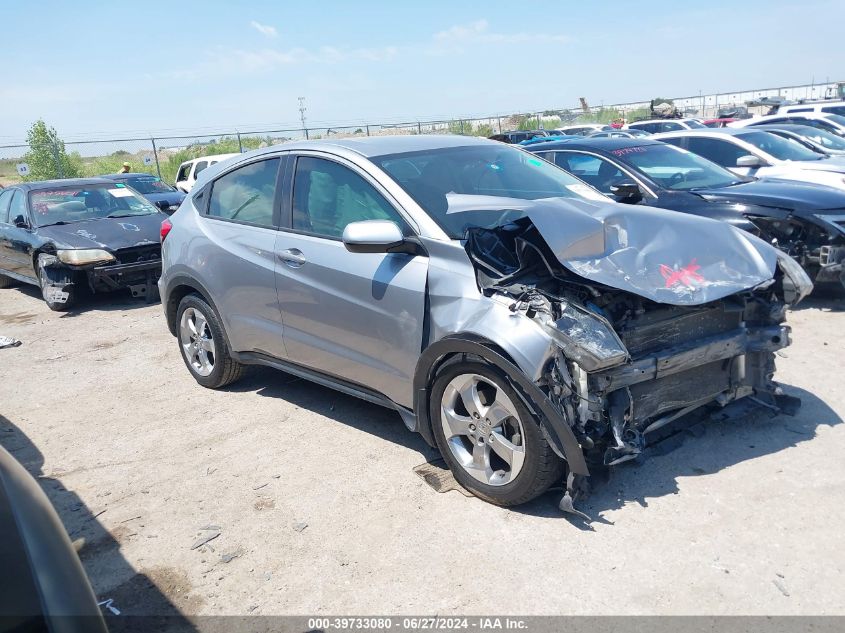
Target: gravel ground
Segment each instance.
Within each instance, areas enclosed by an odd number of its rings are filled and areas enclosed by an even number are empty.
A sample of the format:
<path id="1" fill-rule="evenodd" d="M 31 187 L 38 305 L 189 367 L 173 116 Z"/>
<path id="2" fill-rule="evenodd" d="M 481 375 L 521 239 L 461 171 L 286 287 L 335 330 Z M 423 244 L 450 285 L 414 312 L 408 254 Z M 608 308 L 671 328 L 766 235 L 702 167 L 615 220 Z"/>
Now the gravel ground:
<path id="1" fill-rule="evenodd" d="M 436 456 L 418 436 L 408 433 L 395 413 L 272 370 L 256 369 L 242 382 L 218 393 L 201 388 L 188 375 L 160 308 L 119 297 L 98 298 L 66 316 L 48 311 L 33 287 L 0 290 L 0 334 L 22 339 L 21 347 L 0 350 L 0 441 L 41 481 L 73 539 L 85 538 L 81 557 L 99 599 L 111 598 L 124 614 L 672 614 L 845 614 L 845 508 L 842 483 L 845 478 L 845 394 L 843 388 L 845 314 L 842 301 L 811 301 L 791 314 L 795 343 L 779 361 L 779 380 L 804 403 L 797 418 L 759 416 L 730 423 L 710 423 L 705 433 L 639 465 L 623 465 L 602 481 L 582 508 L 596 519 L 590 527 L 570 522 L 556 510 L 557 492 L 515 510 L 503 510 L 456 492 L 436 493 L 412 469 Z"/>

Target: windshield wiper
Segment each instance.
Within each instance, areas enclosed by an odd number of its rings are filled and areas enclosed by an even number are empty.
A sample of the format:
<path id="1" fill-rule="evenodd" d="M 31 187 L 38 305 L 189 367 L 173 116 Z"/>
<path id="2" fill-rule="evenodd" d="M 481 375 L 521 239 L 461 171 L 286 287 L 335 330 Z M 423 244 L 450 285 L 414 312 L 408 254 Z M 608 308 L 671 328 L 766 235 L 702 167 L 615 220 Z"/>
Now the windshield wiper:
<path id="1" fill-rule="evenodd" d="M 142 213 L 118 213 L 108 214 L 105 218 L 117 218 L 130 217 L 144 215 L 149 215 L 151 212 L 144 212 Z"/>

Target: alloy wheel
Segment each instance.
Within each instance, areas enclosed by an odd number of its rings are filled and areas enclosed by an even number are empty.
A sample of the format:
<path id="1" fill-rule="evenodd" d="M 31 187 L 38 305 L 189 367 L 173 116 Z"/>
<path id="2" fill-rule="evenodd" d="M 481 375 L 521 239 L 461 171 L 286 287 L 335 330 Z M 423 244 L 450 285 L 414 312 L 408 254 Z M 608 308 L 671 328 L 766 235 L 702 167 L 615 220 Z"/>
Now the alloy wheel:
<path id="1" fill-rule="evenodd" d="M 182 314 L 180 322 L 180 342 L 184 354 L 193 370 L 200 376 L 209 376 L 214 369 L 216 357 L 216 346 L 213 335 L 206 318 L 197 308 L 188 307 Z"/>

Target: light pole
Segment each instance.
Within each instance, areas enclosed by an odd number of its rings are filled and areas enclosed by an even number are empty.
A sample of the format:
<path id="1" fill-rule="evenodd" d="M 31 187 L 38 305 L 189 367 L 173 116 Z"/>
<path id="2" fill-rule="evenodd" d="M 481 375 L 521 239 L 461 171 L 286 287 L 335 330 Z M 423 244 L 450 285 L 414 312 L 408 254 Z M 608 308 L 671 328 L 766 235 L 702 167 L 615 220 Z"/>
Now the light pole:
<path id="1" fill-rule="evenodd" d="M 298 97 L 300 117 L 301 121 L 302 128 L 305 135 L 306 141 L 309 137 L 308 130 L 306 127 L 306 122 L 305 113 L 307 108 L 305 106 L 305 97 Z"/>

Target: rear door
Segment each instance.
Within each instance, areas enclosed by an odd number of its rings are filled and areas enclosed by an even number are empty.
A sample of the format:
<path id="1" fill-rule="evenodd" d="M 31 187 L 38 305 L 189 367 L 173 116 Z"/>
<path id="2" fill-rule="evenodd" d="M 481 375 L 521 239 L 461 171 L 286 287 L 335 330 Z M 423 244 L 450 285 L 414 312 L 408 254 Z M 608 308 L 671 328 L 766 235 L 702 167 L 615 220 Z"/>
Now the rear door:
<path id="1" fill-rule="evenodd" d="M 414 233 L 396 204 L 374 180 L 352 163 L 315 153 L 304 153 L 297 156 L 286 189 L 286 225 L 281 228 L 276 245 L 278 297 L 284 323 L 285 346 L 292 361 L 380 392 L 402 405 L 411 406 L 413 371 L 421 350 L 428 264 L 428 257 L 408 254 L 352 253 L 346 250 L 341 237 L 348 222 L 376 219 L 388 219 L 397 223 L 407 236 Z"/>
<path id="2" fill-rule="evenodd" d="M 0 190 L 0 271 L 11 271 L 12 265 L 8 258 L 7 248 L 7 244 L 11 237 L 11 225 L 8 217 L 10 202 L 15 190 L 11 189 Z"/>
<path id="3" fill-rule="evenodd" d="M 20 189 L 16 189 L 11 199 L 8 214 L 8 223 L 3 226 L 2 250 L 9 270 L 20 275 L 32 278 L 35 276 L 32 257 L 34 244 L 36 239 L 33 232 L 32 220 L 27 209 L 27 194 Z M 15 221 L 15 220 L 22 217 L 26 224 L 26 228 L 15 226 Z"/>
<path id="4" fill-rule="evenodd" d="M 204 239 L 198 240 L 192 247 L 202 263 L 202 280 L 213 297 L 225 326 L 232 349 L 242 352 L 256 352 L 279 358 L 285 357 L 282 333 L 282 321 L 277 299 L 275 274 L 276 260 L 274 251 L 280 215 L 279 183 L 287 157 L 278 155 L 254 160 L 226 172 L 204 186 L 195 198 Z"/>

